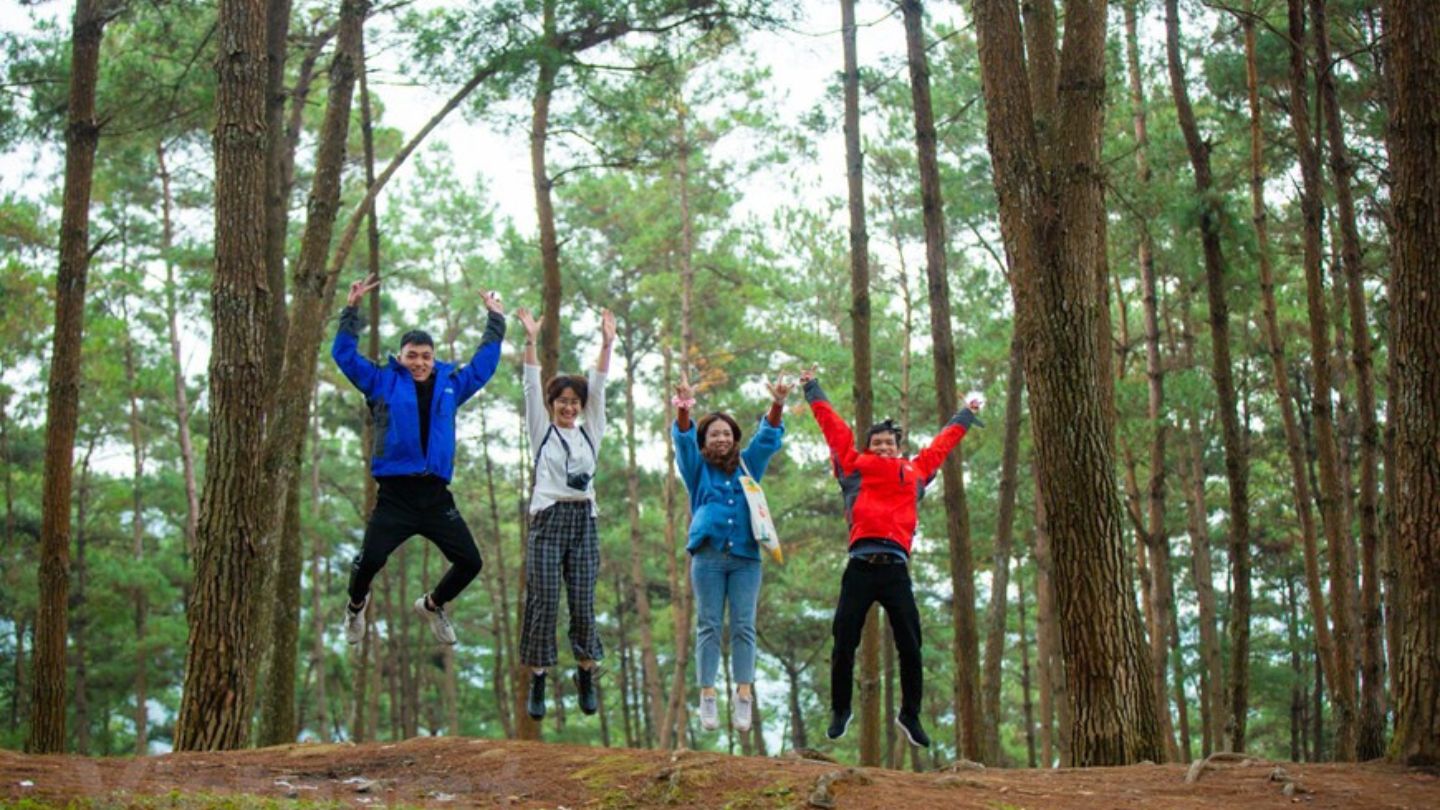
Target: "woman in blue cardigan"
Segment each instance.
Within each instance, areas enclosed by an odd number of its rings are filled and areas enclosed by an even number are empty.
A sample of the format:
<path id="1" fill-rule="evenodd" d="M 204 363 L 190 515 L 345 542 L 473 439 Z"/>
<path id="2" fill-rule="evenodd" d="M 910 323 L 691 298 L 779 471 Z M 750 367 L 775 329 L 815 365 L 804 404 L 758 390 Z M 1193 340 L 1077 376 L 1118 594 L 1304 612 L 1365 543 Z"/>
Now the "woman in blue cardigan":
<path id="1" fill-rule="evenodd" d="M 699 712 L 703 728 L 711 730 L 718 728 L 718 704 L 715 682 L 719 667 L 722 620 L 728 602 L 730 617 L 732 675 L 737 686 L 732 703 L 732 724 L 737 731 L 749 731 L 753 715 L 753 685 L 756 654 L 755 614 L 761 577 L 760 550 L 752 530 L 749 510 L 739 479 L 746 471 L 759 482 L 772 456 L 781 448 L 784 431 L 782 418 L 784 402 L 792 386 L 780 379 L 768 386 L 773 402 L 746 449 L 739 451 L 742 432 L 736 420 L 726 413 L 710 413 L 693 424 L 689 414 L 695 403 L 691 386 L 683 378 L 672 401 L 677 415 L 671 430 L 679 469 L 689 494 L 692 517 L 686 550 L 692 555 L 691 575 L 697 614 L 696 658 L 701 692 Z"/>

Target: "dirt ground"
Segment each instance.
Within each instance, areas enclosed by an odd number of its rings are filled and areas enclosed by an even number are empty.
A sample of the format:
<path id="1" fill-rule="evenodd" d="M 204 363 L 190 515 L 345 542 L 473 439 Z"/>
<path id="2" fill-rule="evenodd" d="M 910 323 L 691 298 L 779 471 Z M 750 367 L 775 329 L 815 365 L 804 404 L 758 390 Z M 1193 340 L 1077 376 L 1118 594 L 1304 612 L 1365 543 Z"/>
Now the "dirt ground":
<path id="1" fill-rule="evenodd" d="M 498 740 L 423 738 L 395 744 L 294 745 L 229 753 L 192 753 L 143 758 L 96 759 L 71 756 L 33 756 L 0 750 L 0 806 L 63 807 L 79 798 L 79 806 L 141 808 L 336 806 L 366 807 L 445 806 L 579 808 L 761 808 L 816 807 L 927 810 L 934 808 L 1034 809 L 1307 807 L 1440 809 L 1440 776 L 1382 764 L 1310 765 L 1248 761 L 1220 762 L 1189 784 L 1185 765 L 1047 771 L 970 768 L 919 774 L 793 758 L 746 758 L 707 753 L 639 751 Z"/>

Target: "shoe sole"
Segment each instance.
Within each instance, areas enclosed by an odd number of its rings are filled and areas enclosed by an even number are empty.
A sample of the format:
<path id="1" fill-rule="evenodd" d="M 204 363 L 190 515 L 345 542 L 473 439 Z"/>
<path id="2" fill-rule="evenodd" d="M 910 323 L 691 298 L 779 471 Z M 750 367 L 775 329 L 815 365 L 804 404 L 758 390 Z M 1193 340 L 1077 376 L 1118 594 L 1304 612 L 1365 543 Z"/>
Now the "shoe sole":
<path id="1" fill-rule="evenodd" d="M 921 748 L 929 748 L 929 743 L 921 743 L 914 738 L 908 728 L 907 728 L 897 719 L 894 724 L 900 728 L 909 743 L 913 746 Z"/>
<path id="2" fill-rule="evenodd" d="M 854 719 L 853 713 L 846 721 L 844 726 L 839 734 L 832 737 L 827 729 L 826 734 L 827 738 L 833 741 L 838 740 L 844 737 Z"/>
<path id="3" fill-rule="evenodd" d="M 348 599 L 346 608 L 347 620 L 345 624 L 345 634 L 347 643 L 352 646 L 358 645 L 363 642 L 365 635 L 365 628 L 362 624 L 362 630 L 359 637 L 352 640 L 348 631 L 348 617 L 351 615 L 358 615 L 363 617 L 368 607 L 370 599 L 369 593 L 367 594 L 365 602 L 361 609 L 357 613 L 352 614 L 348 606 Z"/>

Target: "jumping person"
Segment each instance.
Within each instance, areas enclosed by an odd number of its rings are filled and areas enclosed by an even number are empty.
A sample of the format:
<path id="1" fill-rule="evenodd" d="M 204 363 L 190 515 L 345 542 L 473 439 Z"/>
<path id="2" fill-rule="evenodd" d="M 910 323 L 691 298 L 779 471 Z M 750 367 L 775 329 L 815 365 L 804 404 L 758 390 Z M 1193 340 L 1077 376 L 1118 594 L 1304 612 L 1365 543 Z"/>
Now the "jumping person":
<path id="1" fill-rule="evenodd" d="M 461 368 L 435 359 L 433 338 L 421 329 L 407 332 L 401 339 L 400 354 L 381 367 L 358 352 L 358 337 L 363 323 L 357 307 L 362 297 L 381 284 L 374 276 L 352 283 L 332 348 L 332 357 L 345 376 L 365 395 L 375 435 L 370 471 L 379 486 L 376 504 L 367 524 L 361 553 L 353 560 L 344 628 L 348 643 L 357 644 L 364 638 L 371 583 L 392 552 L 412 536 L 420 534 L 435 544 L 452 565 L 432 591 L 417 598 L 414 608 L 441 643 L 455 645 L 457 636 L 444 608 L 480 573 L 483 559 L 447 485 L 452 477 L 455 448 L 455 417 L 457 410 L 486 384 L 497 368 L 506 325 L 502 305 L 494 293 L 482 294 L 489 315 L 481 340 L 472 360 Z"/>
<path id="2" fill-rule="evenodd" d="M 599 710 L 594 685 L 595 664 L 604 654 L 596 625 L 594 599 L 600 560 L 596 522 L 597 506 L 593 479 L 605 426 L 605 384 L 617 324 L 610 310 L 602 311 L 602 344 L 594 367 L 587 376 L 557 375 L 542 386 L 535 345 L 541 324 L 523 307 L 516 312 L 527 333 L 524 354 L 523 381 L 526 422 L 535 465 L 525 563 L 525 602 L 519 654 L 522 664 L 532 668 L 527 704 L 528 715 L 539 721 L 546 713 L 545 684 L 548 669 L 557 663 L 556 628 L 561 587 L 565 588 L 569 614 L 569 641 L 579 666 L 573 676 L 581 711 L 589 716 Z"/>
<path id="3" fill-rule="evenodd" d="M 748 731 L 752 723 L 756 640 L 755 619 L 761 576 L 760 550 L 753 533 L 748 505 L 739 478 L 745 473 L 760 481 L 773 455 L 781 448 L 784 431 L 782 419 L 784 402 L 792 386 L 780 379 L 768 385 L 772 400 L 767 414 L 760 422 L 756 434 L 743 452 L 739 450 L 742 432 L 734 417 L 717 411 L 692 424 L 689 413 L 696 402 L 690 385 L 682 379 L 672 400 L 677 416 L 672 428 L 677 464 L 689 494 L 692 517 L 686 550 L 692 556 L 691 575 L 697 610 L 696 656 L 700 691 L 699 716 L 705 730 L 718 728 L 718 707 L 715 681 L 720 661 L 722 622 L 727 603 L 729 607 L 733 676 L 737 686 L 732 701 L 732 724 L 737 731 Z"/>
<path id="4" fill-rule="evenodd" d="M 878 601 L 885 609 L 893 631 L 900 664 L 902 703 L 896 722 L 912 745 L 928 747 L 930 743 L 919 716 L 923 683 L 920 617 L 914 598 L 908 565 L 917 519 L 917 502 L 925 486 L 977 418 L 980 400 L 971 401 L 948 421 L 931 445 L 909 459 L 900 453 L 901 428 L 886 420 L 868 428 L 866 450 L 857 452 L 852 430 L 830 405 L 812 369 L 801 375 L 804 394 L 827 442 L 844 495 L 849 532 L 849 560 L 843 576 L 832 629 L 831 721 L 827 733 L 829 740 L 840 739 L 850 724 L 854 657 L 871 604 Z"/>

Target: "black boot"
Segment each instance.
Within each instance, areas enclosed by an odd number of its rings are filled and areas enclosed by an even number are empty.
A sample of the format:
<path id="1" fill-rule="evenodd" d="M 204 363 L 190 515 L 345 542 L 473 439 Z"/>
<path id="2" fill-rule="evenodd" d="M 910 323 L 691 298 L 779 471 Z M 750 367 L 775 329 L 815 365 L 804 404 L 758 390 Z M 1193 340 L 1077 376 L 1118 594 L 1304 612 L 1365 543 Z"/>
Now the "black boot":
<path id="1" fill-rule="evenodd" d="M 537 673 L 532 672 L 527 703 L 527 712 L 532 719 L 539 720 L 543 719 L 546 713 L 546 701 L 545 694 L 546 672 L 542 671 Z"/>
<path id="2" fill-rule="evenodd" d="M 852 719 L 852 713 L 848 710 L 843 711 L 832 710 L 830 724 L 826 734 L 829 740 L 837 740 L 844 736 Z"/>
<path id="3" fill-rule="evenodd" d="M 598 710 L 598 702 L 594 686 L 593 670 L 581 667 L 574 674 L 573 679 L 577 690 L 580 709 L 586 715 L 594 715 Z"/>

